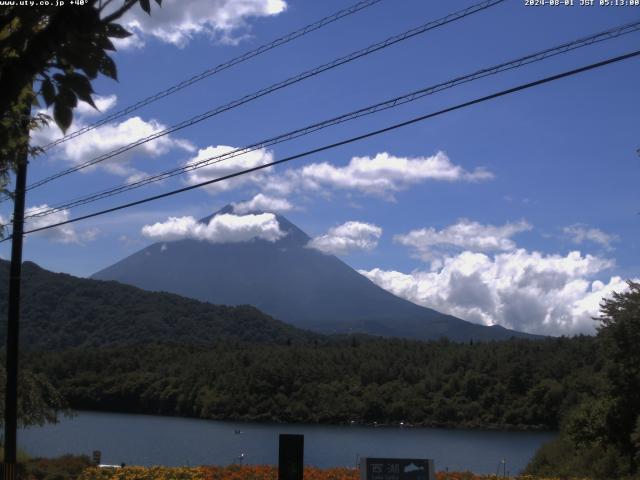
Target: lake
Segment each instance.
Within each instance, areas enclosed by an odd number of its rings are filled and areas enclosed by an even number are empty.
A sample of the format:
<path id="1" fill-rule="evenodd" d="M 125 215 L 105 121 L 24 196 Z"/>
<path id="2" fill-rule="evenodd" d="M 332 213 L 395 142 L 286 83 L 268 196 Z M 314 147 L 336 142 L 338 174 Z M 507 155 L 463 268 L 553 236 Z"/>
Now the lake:
<path id="1" fill-rule="evenodd" d="M 437 470 L 468 470 L 478 473 L 495 473 L 501 460 L 506 459 L 506 470 L 514 475 L 524 468 L 538 447 L 555 436 L 553 432 L 520 432 L 419 428 L 340 426 L 297 424 L 272 424 L 229 422 L 157 416 L 90 412 L 77 412 L 76 416 L 62 419 L 58 424 L 19 430 L 18 441 L 20 448 L 33 455 L 53 457 L 68 453 L 91 455 L 92 450 L 102 451 L 102 463 L 138 465 L 160 465 L 179 466 L 213 464 L 224 465 L 240 461 L 239 457 L 244 454 L 243 462 L 249 464 L 277 464 L 278 433 L 299 433 L 305 436 L 305 464 L 323 467 L 341 466 L 354 467 L 358 456 L 434 458 Z"/>

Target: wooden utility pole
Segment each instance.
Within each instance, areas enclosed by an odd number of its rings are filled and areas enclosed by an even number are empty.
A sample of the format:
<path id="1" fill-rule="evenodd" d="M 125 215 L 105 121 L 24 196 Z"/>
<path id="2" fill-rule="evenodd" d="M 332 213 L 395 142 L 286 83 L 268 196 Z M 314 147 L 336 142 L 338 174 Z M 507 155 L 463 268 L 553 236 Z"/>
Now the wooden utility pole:
<path id="1" fill-rule="evenodd" d="M 6 361 L 6 381 L 4 431 L 4 480 L 16 480 L 17 422 L 18 356 L 19 340 L 20 298 L 22 257 L 24 216 L 28 154 L 28 143 L 30 116 L 30 106 L 26 112 L 27 116 L 23 121 L 24 131 L 28 142 L 18 155 L 16 170 L 16 176 L 13 221 L 8 310 Z"/>

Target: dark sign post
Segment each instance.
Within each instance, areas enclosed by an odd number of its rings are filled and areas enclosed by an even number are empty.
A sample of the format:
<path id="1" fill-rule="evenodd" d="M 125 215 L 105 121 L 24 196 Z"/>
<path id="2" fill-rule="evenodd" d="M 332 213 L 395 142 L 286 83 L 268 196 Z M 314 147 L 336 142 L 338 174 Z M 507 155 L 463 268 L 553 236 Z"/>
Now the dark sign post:
<path id="1" fill-rule="evenodd" d="M 433 460 L 429 459 L 382 458 L 363 457 L 360 461 L 360 480 L 435 480 L 435 470 Z"/>
<path id="2" fill-rule="evenodd" d="M 304 435 L 292 434 L 280 434 L 279 439 L 279 453 L 278 480 L 303 480 L 304 451 Z"/>

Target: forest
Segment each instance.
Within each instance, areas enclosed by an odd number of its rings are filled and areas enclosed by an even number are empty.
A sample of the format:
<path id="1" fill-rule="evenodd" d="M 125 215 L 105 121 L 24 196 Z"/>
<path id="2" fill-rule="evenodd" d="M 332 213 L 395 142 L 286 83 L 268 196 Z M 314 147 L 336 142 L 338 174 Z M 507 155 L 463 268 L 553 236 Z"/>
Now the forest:
<path id="1" fill-rule="evenodd" d="M 324 344 L 287 345 L 225 342 L 209 347 L 159 344 L 140 347 L 127 346 L 92 350 L 80 349 L 35 353 L 26 358 L 25 366 L 49 379 L 73 408 L 175 415 L 205 418 L 286 422 L 388 424 L 408 423 L 414 425 L 533 429 L 557 429 L 561 417 L 573 406 L 599 389 L 598 379 L 603 367 L 597 344 L 592 337 L 462 344 L 447 341 L 431 342 L 353 337 L 333 340 Z"/>

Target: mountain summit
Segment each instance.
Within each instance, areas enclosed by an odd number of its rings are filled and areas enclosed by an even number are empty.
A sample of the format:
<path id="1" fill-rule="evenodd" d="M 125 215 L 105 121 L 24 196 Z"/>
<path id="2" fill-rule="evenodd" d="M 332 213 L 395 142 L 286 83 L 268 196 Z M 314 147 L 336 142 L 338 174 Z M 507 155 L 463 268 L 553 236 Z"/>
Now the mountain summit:
<path id="1" fill-rule="evenodd" d="M 281 215 L 276 215 L 280 228 L 286 235 L 275 241 L 259 239 L 233 243 L 214 243 L 204 240 L 187 239 L 157 242 L 94 274 L 92 278 L 102 280 L 114 280 L 152 291 L 165 291 L 217 304 L 236 305 L 252 305 L 274 317 L 296 326 L 327 333 L 361 332 L 375 335 L 392 336 L 425 340 L 446 337 L 452 340 L 488 340 L 532 336 L 502 328 L 477 325 L 404 300 L 379 287 L 337 258 L 308 247 L 310 237 L 304 232 Z M 200 221 L 207 225 L 216 215 L 233 213 L 233 206 L 227 206 L 218 212 Z"/>

